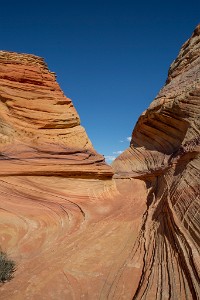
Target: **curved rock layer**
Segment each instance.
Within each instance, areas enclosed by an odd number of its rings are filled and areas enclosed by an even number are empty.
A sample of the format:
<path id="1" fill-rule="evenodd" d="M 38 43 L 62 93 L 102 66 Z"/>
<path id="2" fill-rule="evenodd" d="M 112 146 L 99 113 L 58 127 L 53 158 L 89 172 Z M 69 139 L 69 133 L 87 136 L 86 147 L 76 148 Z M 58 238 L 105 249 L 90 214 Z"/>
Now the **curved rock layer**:
<path id="1" fill-rule="evenodd" d="M 14 279 L 4 284 L 0 289 L 0 299 L 111 299 L 132 299 L 135 278 L 139 279 L 141 275 L 139 267 L 141 263 L 142 257 L 132 261 L 134 253 L 133 246 L 137 236 L 133 233 L 139 229 L 140 217 L 145 210 L 146 190 L 145 184 L 140 180 L 132 182 L 125 180 L 116 187 L 115 182 L 110 180 L 72 179 L 59 177 L 21 176 L 12 176 L 0 178 L 1 210 L 0 242 L 3 248 L 17 263 L 17 268 Z"/>
<path id="2" fill-rule="evenodd" d="M 82 299 L 122 299 L 127 300 L 137 299 L 156 300 L 199 299 L 199 221 L 199 171 L 200 167 L 199 150 L 199 89 L 200 80 L 199 41 L 200 25 L 183 46 L 177 59 L 171 66 L 166 84 L 149 108 L 140 118 L 133 132 L 130 147 L 112 163 L 116 175 L 111 180 L 112 170 L 104 164 L 103 157 L 95 152 L 79 122 L 79 118 L 70 100 L 65 97 L 55 81 L 54 74 L 50 73 L 42 59 L 30 55 L 0 52 L 0 120 L 1 124 L 0 131 L 0 247 L 16 262 L 17 266 L 14 278 L 0 287 L 0 299 L 18 300 L 33 299 L 77 300 Z"/>
<path id="3" fill-rule="evenodd" d="M 113 165 L 116 178 L 139 178 L 145 182 L 149 190 L 147 200 L 147 207 L 141 231 L 144 236 L 142 242 L 145 253 L 144 257 L 142 278 L 134 295 L 134 299 L 199 299 L 200 295 L 200 188 L 200 24 L 195 30 L 192 36 L 183 46 L 177 58 L 170 67 L 166 84 L 152 103 L 139 119 L 133 131 L 130 147 L 116 159 Z"/>

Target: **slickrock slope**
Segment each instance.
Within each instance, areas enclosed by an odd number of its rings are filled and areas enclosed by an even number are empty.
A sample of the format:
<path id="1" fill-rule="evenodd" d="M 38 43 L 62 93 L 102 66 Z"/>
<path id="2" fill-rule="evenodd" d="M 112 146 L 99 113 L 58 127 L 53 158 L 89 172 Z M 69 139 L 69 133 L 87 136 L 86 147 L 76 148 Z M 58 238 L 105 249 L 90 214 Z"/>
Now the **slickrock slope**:
<path id="1" fill-rule="evenodd" d="M 55 79 L 54 73 L 50 72 L 47 67 L 42 58 L 32 55 L 0 51 L 0 140 L 1 162 L 0 175 L 47 175 L 76 176 L 111 177 L 112 173 L 111 168 L 106 165 L 102 156 L 96 153 L 91 144 L 84 129 L 80 124 L 80 119 L 70 99 L 65 97 L 58 84 Z"/>
<path id="2" fill-rule="evenodd" d="M 199 244 L 199 199 L 200 193 L 199 180 L 200 158 L 199 152 L 200 74 L 200 60 L 199 55 L 200 25 L 192 35 L 191 39 L 184 44 L 177 59 L 172 64 L 166 84 L 149 108 L 140 118 L 133 132 L 130 147 L 112 163 L 115 174 L 112 179 L 112 169 L 104 163 L 103 157 L 95 152 L 84 130 L 80 125 L 79 118 L 70 100 L 64 96 L 55 80 L 54 74 L 49 72 L 42 59 L 31 55 L 0 52 L 0 247 L 18 264 L 14 278 L 0 287 L 0 299 L 19 300 L 52 299 L 57 300 L 136 299 L 155 300 L 199 299 Z"/>
<path id="3" fill-rule="evenodd" d="M 144 250 L 142 274 L 137 289 L 134 294 L 134 299 L 200 299 L 200 189 L 200 24 L 195 30 L 192 36 L 183 46 L 177 58 L 170 67 L 166 83 L 150 106 L 139 119 L 133 131 L 130 147 L 116 159 L 113 165 L 117 178 L 139 178 L 145 182 L 149 190 L 147 198 L 147 207 L 140 233 L 139 242 Z"/>

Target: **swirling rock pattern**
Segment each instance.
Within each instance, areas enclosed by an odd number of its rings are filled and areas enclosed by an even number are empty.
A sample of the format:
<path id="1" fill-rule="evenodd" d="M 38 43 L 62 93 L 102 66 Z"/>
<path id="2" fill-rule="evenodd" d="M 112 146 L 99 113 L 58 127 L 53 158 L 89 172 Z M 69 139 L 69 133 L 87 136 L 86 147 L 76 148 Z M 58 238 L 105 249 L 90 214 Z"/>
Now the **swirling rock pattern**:
<path id="1" fill-rule="evenodd" d="M 199 135 L 200 59 L 199 54 L 200 26 L 198 26 L 191 37 L 183 46 L 176 60 L 172 63 L 166 84 L 149 108 L 139 119 L 133 132 L 130 147 L 116 159 L 111 168 L 105 164 L 104 158 L 95 151 L 84 130 L 80 125 L 80 120 L 70 99 L 66 98 L 42 59 L 37 56 L 0 51 L 0 57 L 0 246 L 17 264 L 17 269 L 13 280 L 0 286 L 0 299 L 18 300 L 35 299 L 77 300 L 82 299 L 145 299 L 149 300 L 180 299 L 199 299 L 199 258 L 199 198 L 200 140 Z"/>
<path id="2" fill-rule="evenodd" d="M 137 289 L 134 294 L 134 299 L 200 299 L 200 258 L 199 254 L 200 238 L 200 182 L 200 101 L 200 24 L 195 30 L 192 36 L 183 46 L 177 58 L 170 67 L 166 84 L 152 103 L 139 119 L 133 132 L 130 147 L 116 159 L 113 165 L 116 178 L 139 178 L 145 181 L 149 190 L 147 198 L 147 207 L 141 230 L 143 237 L 140 241 L 143 245 L 144 251 L 144 257 L 142 274 Z"/>

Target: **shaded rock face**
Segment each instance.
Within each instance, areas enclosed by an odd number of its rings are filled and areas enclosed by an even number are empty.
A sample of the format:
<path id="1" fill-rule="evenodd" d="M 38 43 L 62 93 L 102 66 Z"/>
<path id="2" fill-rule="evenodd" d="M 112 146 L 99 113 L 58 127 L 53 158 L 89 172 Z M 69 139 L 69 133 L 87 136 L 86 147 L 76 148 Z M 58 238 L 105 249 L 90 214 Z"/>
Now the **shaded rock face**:
<path id="1" fill-rule="evenodd" d="M 105 164 L 103 157 L 96 152 L 80 124 L 79 118 L 71 100 L 65 97 L 55 79 L 55 75 L 50 72 L 42 59 L 37 56 L 0 51 L 0 246 L 17 264 L 17 269 L 13 280 L 0 286 L 0 299 L 103 299 L 163 299 L 199 299 L 199 263 L 200 259 L 199 254 L 199 199 L 200 193 L 199 180 L 200 158 L 199 118 L 200 108 L 199 102 L 200 92 L 200 26 L 198 26 L 189 40 L 183 45 L 177 59 L 172 63 L 166 84 L 150 106 L 139 119 L 133 132 L 130 147 L 113 162 L 114 177 L 111 168 Z"/>

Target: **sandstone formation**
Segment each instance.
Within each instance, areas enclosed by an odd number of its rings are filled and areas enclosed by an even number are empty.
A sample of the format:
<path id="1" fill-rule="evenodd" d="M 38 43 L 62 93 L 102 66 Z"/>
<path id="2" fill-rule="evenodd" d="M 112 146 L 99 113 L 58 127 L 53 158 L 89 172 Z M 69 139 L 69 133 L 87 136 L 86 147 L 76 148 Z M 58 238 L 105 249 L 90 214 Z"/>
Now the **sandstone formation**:
<path id="1" fill-rule="evenodd" d="M 200 295 L 200 179 L 200 24 L 195 30 L 192 36 L 183 46 L 177 58 L 170 67 L 166 83 L 150 106 L 139 119 L 132 134 L 132 139 L 129 148 L 117 158 L 113 165 L 116 178 L 138 178 L 145 181 L 148 191 L 147 206 L 143 219 L 143 224 L 141 228 L 139 241 L 144 251 L 143 260 L 143 267 L 139 284 L 135 293 L 135 299 L 199 299 Z M 164 295 L 160 296 L 163 291 Z"/>
<path id="2" fill-rule="evenodd" d="M 81 172 L 81 176 L 104 177 L 112 177 L 112 170 L 106 165 L 102 156 L 96 153 L 84 129 L 80 124 L 80 119 L 70 99 L 65 97 L 63 93 L 55 79 L 55 74 L 49 71 L 42 58 L 31 55 L 0 51 L 0 138 L 1 164 L 0 175 L 44 175 L 78 176 Z"/>
<path id="3" fill-rule="evenodd" d="M 139 119 L 133 131 L 130 147 L 116 159 L 112 166 L 114 171 L 104 163 L 104 158 L 95 151 L 84 130 L 71 100 L 65 97 L 55 79 L 55 75 L 49 71 L 43 60 L 37 56 L 0 51 L 0 246 L 18 265 L 13 279 L 0 286 L 0 299 L 18 300 L 47 299 L 64 300 L 93 299 L 144 299 L 149 300 L 162 299 L 199 299 L 200 289 L 199 225 L 200 221 L 199 210 L 200 131 L 200 26 L 198 26 L 191 37 L 183 46 L 176 60 L 172 63 L 166 84 L 150 106 Z"/>

